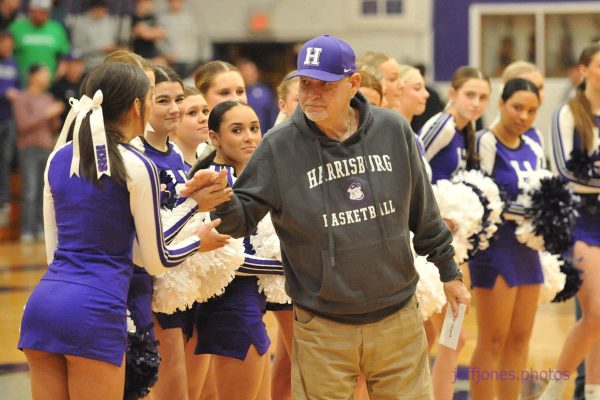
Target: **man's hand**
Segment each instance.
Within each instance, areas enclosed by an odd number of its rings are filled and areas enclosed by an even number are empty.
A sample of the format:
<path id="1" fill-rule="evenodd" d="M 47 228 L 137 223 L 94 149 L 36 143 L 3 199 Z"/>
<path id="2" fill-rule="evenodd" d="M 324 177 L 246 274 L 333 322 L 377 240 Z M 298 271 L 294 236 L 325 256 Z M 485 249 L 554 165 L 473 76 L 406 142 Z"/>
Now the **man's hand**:
<path id="1" fill-rule="evenodd" d="M 215 229 L 221 222 L 220 218 L 215 220 L 201 226 L 197 229 L 197 234 L 200 238 L 201 242 L 199 249 L 200 252 L 205 252 L 214 250 L 222 247 L 226 245 L 231 237 L 228 235 L 219 234 Z"/>
<path id="2" fill-rule="evenodd" d="M 466 312 L 468 312 L 470 308 L 471 300 L 471 295 L 461 280 L 453 280 L 445 283 L 443 285 L 446 298 L 451 308 L 453 316 L 456 318 L 458 315 L 458 304 L 461 303 L 465 304 L 467 308 Z"/>
<path id="3" fill-rule="evenodd" d="M 183 196 L 190 196 L 193 192 L 214 184 L 219 184 L 223 190 L 227 185 L 227 170 L 222 170 L 218 173 L 212 170 L 207 169 L 203 169 L 196 172 L 192 178 L 186 183 L 180 194 Z"/>
<path id="4" fill-rule="evenodd" d="M 224 190 L 219 184 L 215 184 L 198 190 L 189 195 L 198 203 L 199 211 L 206 212 L 214 211 L 218 205 L 228 201 L 233 194 L 233 190 L 227 186 Z"/>

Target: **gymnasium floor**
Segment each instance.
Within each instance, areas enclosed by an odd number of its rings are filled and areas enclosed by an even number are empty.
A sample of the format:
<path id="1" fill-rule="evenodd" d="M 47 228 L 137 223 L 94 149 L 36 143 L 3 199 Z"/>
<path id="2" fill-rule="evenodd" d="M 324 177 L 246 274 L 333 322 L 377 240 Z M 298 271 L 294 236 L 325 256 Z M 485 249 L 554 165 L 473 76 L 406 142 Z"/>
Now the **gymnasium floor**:
<path id="1" fill-rule="evenodd" d="M 19 325 L 23 307 L 32 289 L 46 269 L 45 260 L 45 251 L 42 243 L 22 245 L 17 242 L 0 242 L 0 339 L 3 344 L 0 349 L 0 400 L 26 400 L 31 399 L 27 369 L 23 353 L 16 349 Z M 544 305 L 539 309 L 530 349 L 530 354 L 527 369 L 540 373 L 554 367 L 561 346 L 567 333 L 573 322 L 573 301 L 563 304 L 554 304 Z M 466 348 L 461 352 L 460 365 L 467 365 L 475 344 L 476 335 L 474 310 L 466 317 L 465 328 L 468 336 Z M 538 380 L 526 380 L 524 384 L 522 399 L 536 399 L 544 383 Z M 468 399 L 468 380 L 461 380 L 457 382 L 455 399 Z M 267 324 L 272 340 L 276 334 L 274 318 L 267 314 Z"/>

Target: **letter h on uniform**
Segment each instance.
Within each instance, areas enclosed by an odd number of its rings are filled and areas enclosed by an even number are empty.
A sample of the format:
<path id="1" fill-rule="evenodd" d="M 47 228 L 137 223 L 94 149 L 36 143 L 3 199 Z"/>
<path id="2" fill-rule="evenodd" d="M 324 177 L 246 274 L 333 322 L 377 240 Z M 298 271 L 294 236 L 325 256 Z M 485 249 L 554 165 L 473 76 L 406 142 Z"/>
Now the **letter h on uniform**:
<path id="1" fill-rule="evenodd" d="M 319 60 L 321 52 L 322 52 L 322 48 L 318 48 L 308 47 L 306 50 L 306 55 L 304 63 L 304 65 L 319 66 Z"/>

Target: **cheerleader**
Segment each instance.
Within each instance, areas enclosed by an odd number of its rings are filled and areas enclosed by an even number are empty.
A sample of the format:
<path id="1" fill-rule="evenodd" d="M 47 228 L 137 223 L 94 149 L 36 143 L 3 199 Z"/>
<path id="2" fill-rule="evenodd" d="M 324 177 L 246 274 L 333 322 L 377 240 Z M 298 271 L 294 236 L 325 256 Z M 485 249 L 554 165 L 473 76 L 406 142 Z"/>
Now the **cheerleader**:
<path id="1" fill-rule="evenodd" d="M 185 184 L 188 169 L 179 150 L 169 140 L 169 134 L 178 130 L 181 116 L 180 105 L 184 97 L 182 81 L 174 71 L 167 67 L 155 66 L 153 70 L 155 78 L 154 103 L 149 121 L 152 130 L 145 133 L 144 137 L 137 138 L 133 141 L 156 166 L 163 189 L 161 193 L 161 209 L 172 210 L 181 205 L 187 199 L 177 195 L 177 186 Z M 159 366 L 159 378 L 152 391 L 153 398 L 158 400 L 172 398 L 187 399 L 188 391 L 185 356 L 185 343 L 193 334 L 194 309 L 179 311 L 172 314 L 153 313 L 154 332 L 159 342 L 159 351 L 161 355 L 161 362 Z M 146 282 L 152 293 L 152 277 L 145 273 L 143 269 L 137 268 L 135 277 L 138 282 Z M 138 303 L 137 294 L 133 291 L 128 298 L 130 303 Z M 151 310 L 151 303 L 147 303 L 143 308 Z M 151 298 L 143 296 L 149 302 Z"/>
<path id="2" fill-rule="evenodd" d="M 406 118 L 411 123 L 414 116 L 422 114 L 425 110 L 427 101 L 429 94 L 425 86 L 425 82 L 419 70 L 409 65 L 400 65 L 399 68 L 400 79 L 405 83 L 401 90 L 399 99 L 395 105 L 386 107 L 392 109 L 398 112 Z"/>
<path id="3" fill-rule="evenodd" d="M 211 367 L 220 399 L 246 399 L 251 400 L 270 399 L 270 360 L 267 353 L 270 343 L 263 320 L 266 306 L 266 298 L 264 294 L 259 293 L 257 275 L 266 274 L 284 274 L 280 261 L 263 259 L 255 255 L 248 236 L 244 241 L 246 252 L 246 259 L 223 295 L 198 305 L 196 323 L 198 336 L 196 354 L 212 354 Z M 258 119 L 254 111 L 247 105 L 238 101 L 227 101 L 217 105 L 210 113 L 208 124 L 210 137 L 216 150 L 212 155 L 196 164 L 195 168 L 208 167 L 216 171 L 227 170 L 230 186 L 242 171 L 261 140 L 261 133 Z"/>
<path id="4" fill-rule="evenodd" d="M 381 81 L 383 96 L 381 106 L 385 108 L 395 108 L 402 97 L 402 90 L 404 83 L 401 77 L 400 68 L 398 62 L 392 57 L 384 53 L 370 51 L 363 54 L 357 58 L 357 64 L 358 70 L 365 70 L 373 75 L 378 79 L 375 73 L 381 74 Z"/>
<path id="5" fill-rule="evenodd" d="M 198 250 L 211 250 L 223 245 L 228 238 L 210 231 L 217 223 L 204 225 L 196 236 L 175 246 L 165 246 L 159 214 L 159 182 L 155 166 L 128 143 L 146 124 L 150 108 L 151 94 L 148 81 L 140 68 L 120 63 L 107 63 L 99 66 L 88 75 L 82 87 L 82 93 L 87 96 L 76 102 L 47 165 L 45 176 L 44 215 L 48 269 L 28 300 L 21 324 L 19 348 L 23 349 L 30 367 L 33 399 L 59 399 L 74 398 L 119 400 L 123 398 L 125 372 L 123 366 L 126 343 L 126 295 L 132 273 L 132 250 L 135 237 L 139 245 L 139 255 L 148 271 L 154 274 L 164 271 L 164 267 L 174 266 Z M 65 143 L 70 124 L 76 114 L 80 122 L 72 132 L 74 142 Z"/>
<path id="6" fill-rule="evenodd" d="M 177 130 L 169 134 L 172 141 L 181 152 L 185 163 L 190 167 L 194 165 L 197 159 L 197 154 L 203 151 L 202 146 L 208 139 L 208 117 L 210 110 L 207 103 L 204 98 L 197 89 L 189 86 L 184 86 L 184 98 L 179 105 L 181 113 L 181 120 Z"/>
<path id="7" fill-rule="evenodd" d="M 361 77 L 361 81 L 359 90 L 372 106 L 380 107 L 382 103 L 383 99 L 383 91 L 382 86 L 379 80 L 373 75 L 365 70 L 357 71 Z"/>
<path id="8" fill-rule="evenodd" d="M 531 63 L 524 61 L 515 61 L 508 65 L 504 70 L 501 78 L 503 84 L 514 78 L 521 78 L 529 80 L 534 83 L 538 89 L 540 100 L 542 103 L 544 95 L 544 79 L 538 67 Z M 543 137 L 538 129 L 532 126 L 524 134 L 539 143 L 544 148 Z"/>
<path id="9" fill-rule="evenodd" d="M 290 78 L 291 75 L 297 71 L 294 70 L 287 73 L 278 86 L 277 90 L 279 113 L 275 122 L 276 125 L 288 119 L 295 110 L 298 104 L 299 78 L 295 77 Z"/>
<path id="10" fill-rule="evenodd" d="M 206 63 L 197 70 L 194 76 L 195 85 L 204 97 L 208 105 L 211 110 L 218 104 L 224 101 L 231 100 L 237 100 L 247 103 L 246 88 L 242 77 L 238 69 L 230 63 L 216 60 Z"/>
<path id="11" fill-rule="evenodd" d="M 181 120 L 176 131 L 170 133 L 169 136 L 176 148 L 180 150 L 187 170 L 195 164 L 197 159 L 197 153 L 202 151 L 202 146 L 208 138 L 208 116 L 210 111 L 204 98 L 196 88 L 184 86 L 184 99 L 178 104 L 181 112 Z M 182 346 L 181 336 L 177 330 L 168 330 L 176 336 L 176 340 L 179 344 L 177 349 L 185 351 L 185 366 L 187 378 L 188 398 L 198 400 L 204 388 L 210 363 L 210 356 L 196 356 L 194 352 L 197 335 L 193 327 L 193 321 L 195 317 L 195 309 L 182 314 L 188 317 L 187 321 L 192 325 L 186 328 L 191 337 L 186 338 L 184 346 Z"/>
<path id="12" fill-rule="evenodd" d="M 476 139 L 476 148 L 482 170 L 493 178 L 500 188 L 504 189 L 508 197 L 503 217 L 505 221 L 497 233 L 497 239 L 488 249 L 476 254 L 469 262 L 471 281 L 476 302 L 478 336 L 470 368 L 488 371 L 520 371 L 525 369 L 531 333 L 537 308 L 540 286 L 544 280 L 538 252 L 519 242 L 516 237 L 514 217 L 523 208 L 516 203 L 516 199 L 526 181 L 528 172 L 544 168 L 543 150 L 537 142 L 524 135 L 535 118 L 540 102 L 538 89 L 531 81 L 518 78 L 506 82 L 499 103 L 499 121 L 489 129 L 478 132 Z M 515 399 L 519 397 L 522 384 L 520 380 L 503 381 L 501 385 L 494 379 L 484 381 L 471 381 L 472 399 Z"/>
<path id="13" fill-rule="evenodd" d="M 440 179 L 449 179 L 456 171 L 467 169 L 467 164 L 475 165 L 474 145 L 475 141 L 474 122 L 484 114 L 488 104 L 491 88 L 489 78 L 476 68 L 462 66 L 454 73 L 448 94 L 449 104 L 445 111 L 434 116 L 426 122 L 418 134 L 424 145 L 425 155 L 431 166 L 433 174 L 432 180 L 433 184 Z"/>
<path id="14" fill-rule="evenodd" d="M 600 364 L 598 360 L 600 353 L 600 313 L 600 294 L 597 289 L 600 285 L 600 214 L 598 206 L 598 195 L 600 191 L 600 181 L 598 171 L 600 156 L 598 134 L 600 123 L 600 44 L 594 44 L 585 48 L 579 58 L 579 69 L 583 78 L 577 89 L 576 95 L 558 108 L 555 113 L 552 126 L 552 143 L 553 167 L 558 174 L 570 182 L 573 189 L 581 195 L 582 203 L 573 233 L 574 239 L 573 254 L 574 260 L 580 260 L 576 266 L 583 271 L 583 283 L 577 295 L 582 311 L 582 317 L 576 323 L 569 333 L 564 344 L 558 361 L 557 370 L 565 374 L 572 374 L 586 355 L 585 399 L 600 399 Z M 551 381 L 541 398 L 542 400 L 561 399 L 565 380 Z"/>
<path id="15" fill-rule="evenodd" d="M 464 66 L 457 69 L 453 75 L 448 95 L 449 103 L 445 111 L 434 116 L 428 120 L 418 134 L 423 144 L 425 157 L 431 167 L 433 184 L 441 179 L 448 179 L 455 173 L 475 164 L 475 136 L 474 123 L 485 111 L 488 104 L 491 88 L 489 78 L 476 68 Z M 449 378 L 457 367 L 459 353 L 464 345 L 464 339 L 462 331 L 457 350 L 453 350 L 443 346 L 438 346 L 435 362 L 432 369 L 432 380 L 436 400 L 452 399 L 454 391 L 454 385 Z M 430 346 L 432 346 L 442 327 L 445 310 L 440 313 L 434 314 L 425 324 Z M 449 227 L 454 228 L 459 221 L 446 220 Z"/>

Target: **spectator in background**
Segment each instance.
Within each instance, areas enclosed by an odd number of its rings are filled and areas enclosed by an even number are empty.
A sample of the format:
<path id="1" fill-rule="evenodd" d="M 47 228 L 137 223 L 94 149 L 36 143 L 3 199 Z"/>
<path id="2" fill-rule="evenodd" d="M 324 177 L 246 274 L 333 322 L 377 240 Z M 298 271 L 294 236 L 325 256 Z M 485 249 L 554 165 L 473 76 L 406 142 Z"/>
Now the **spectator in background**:
<path id="1" fill-rule="evenodd" d="M 159 24 L 165 31 L 165 39 L 158 43 L 159 49 L 179 75 L 183 77 L 187 76 L 192 70 L 193 66 L 197 63 L 199 56 L 198 51 L 198 47 L 195 43 L 198 36 L 198 27 L 197 23 L 192 16 L 184 11 L 184 0 L 168 0 L 168 11 L 158 17 Z"/>
<path id="2" fill-rule="evenodd" d="M 62 126 L 70 109 L 69 104 L 70 97 L 79 98 L 79 90 L 84 77 L 85 65 L 82 56 L 83 54 L 81 50 L 74 48 L 65 58 L 65 75 L 53 83 L 50 88 L 50 92 L 56 100 L 61 100 L 65 108 L 61 116 L 59 126 Z"/>
<path id="3" fill-rule="evenodd" d="M 0 31 L 4 31 L 7 30 L 9 26 L 17 17 L 20 4 L 20 0 L 0 0 Z"/>
<path id="4" fill-rule="evenodd" d="M 89 11 L 85 14 L 75 17 L 72 27 L 72 45 L 76 48 L 81 49 L 86 72 L 103 62 L 105 57 L 117 49 L 117 44 L 119 31 L 118 22 L 115 18 L 109 15 L 107 1 L 105 0 L 92 0 Z"/>
<path id="5" fill-rule="evenodd" d="M 443 111 L 445 105 L 437 91 L 430 85 L 426 84 L 425 88 L 429 93 L 429 97 L 426 104 L 425 111 L 421 114 L 414 117 L 411 123 L 411 126 L 414 132 L 418 132 L 425 123 L 427 121 L 432 117 L 437 114 Z M 424 80 L 426 80 L 426 67 L 422 64 L 414 65 L 420 72 Z"/>
<path id="6" fill-rule="evenodd" d="M 48 157 L 53 149 L 55 141 L 55 132 L 58 128 L 58 118 L 62 113 L 64 109 L 62 102 L 54 100 L 48 91 L 50 80 L 50 71 L 42 64 L 30 66 L 27 87 L 13 101 L 14 116 L 17 128 L 17 142 L 22 183 L 22 198 L 21 243 L 32 243 L 36 238 L 43 240 L 42 194 L 44 182 L 44 171 Z"/>
<path id="7" fill-rule="evenodd" d="M 245 58 L 239 59 L 236 65 L 240 72 L 245 83 L 247 92 L 248 103 L 255 111 L 259 118 L 262 133 L 264 134 L 273 127 L 276 118 L 279 110 L 275 99 L 271 90 L 268 86 L 260 81 L 260 73 L 256 64 L 252 60 Z"/>
<path id="8" fill-rule="evenodd" d="M 5 31 L 0 31 L 0 227 L 8 225 L 9 220 L 10 208 L 10 172 L 14 155 L 16 135 L 10 101 L 18 95 L 19 82 L 17 65 L 12 57 L 12 52 L 14 43 L 11 35 Z"/>
<path id="9" fill-rule="evenodd" d="M 31 0 L 29 7 L 29 17 L 18 19 L 11 24 L 9 29 L 15 40 L 14 54 L 19 70 L 19 75 L 22 82 L 26 82 L 29 69 L 32 65 L 43 64 L 48 68 L 52 80 L 58 69 L 62 69 L 59 64 L 62 57 L 69 52 L 69 41 L 64 27 L 58 22 L 49 19 L 51 4 L 50 0 Z"/>
<path id="10" fill-rule="evenodd" d="M 165 30 L 159 26 L 157 18 L 154 12 L 154 0 L 137 0 L 136 5 L 136 11 L 132 18 L 132 48 L 133 52 L 151 61 L 160 55 L 157 46 L 157 42 L 165 38 Z"/>

